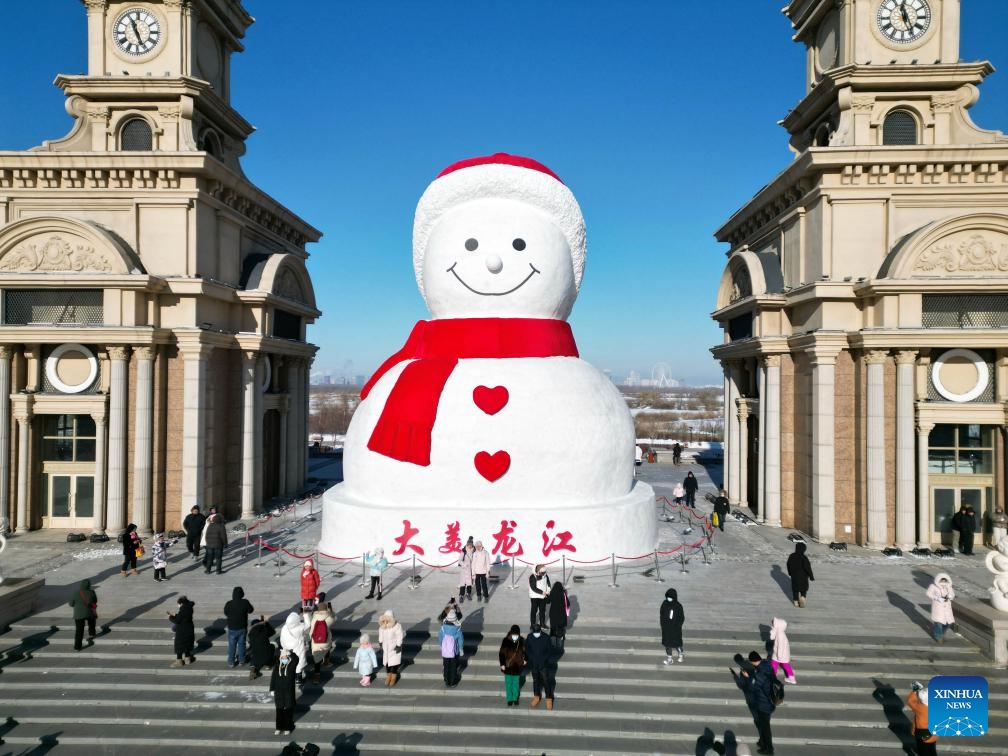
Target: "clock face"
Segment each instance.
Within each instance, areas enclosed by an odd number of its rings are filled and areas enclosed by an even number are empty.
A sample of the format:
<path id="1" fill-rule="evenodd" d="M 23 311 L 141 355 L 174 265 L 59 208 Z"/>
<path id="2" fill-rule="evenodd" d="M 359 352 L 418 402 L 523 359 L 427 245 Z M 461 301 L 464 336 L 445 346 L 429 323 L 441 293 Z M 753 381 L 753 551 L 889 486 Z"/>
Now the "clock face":
<path id="1" fill-rule="evenodd" d="M 878 29 L 884 37 L 890 41 L 901 45 L 913 43 L 921 38 L 927 31 L 931 23 L 931 8 L 926 0 L 883 0 L 880 5 L 877 14 Z"/>
<path id="2" fill-rule="evenodd" d="M 142 56 L 151 52 L 158 44 L 162 36 L 161 25 L 158 17 L 145 8 L 135 7 L 126 10 L 118 16 L 113 26 L 113 33 L 116 44 L 121 51 L 131 56 Z"/>

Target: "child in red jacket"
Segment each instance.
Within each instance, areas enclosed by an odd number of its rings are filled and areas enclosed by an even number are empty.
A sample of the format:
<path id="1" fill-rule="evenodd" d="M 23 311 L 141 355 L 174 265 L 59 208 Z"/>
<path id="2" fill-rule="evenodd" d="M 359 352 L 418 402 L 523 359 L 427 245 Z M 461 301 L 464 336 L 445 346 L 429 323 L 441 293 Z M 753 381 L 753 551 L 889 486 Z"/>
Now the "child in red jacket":
<path id="1" fill-rule="evenodd" d="M 314 610 L 320 582 L 320 577 L 319 573 L 315 568 L 312 560 L 305 560 L 300 576 L 302 608 L 306 611 Z"/>

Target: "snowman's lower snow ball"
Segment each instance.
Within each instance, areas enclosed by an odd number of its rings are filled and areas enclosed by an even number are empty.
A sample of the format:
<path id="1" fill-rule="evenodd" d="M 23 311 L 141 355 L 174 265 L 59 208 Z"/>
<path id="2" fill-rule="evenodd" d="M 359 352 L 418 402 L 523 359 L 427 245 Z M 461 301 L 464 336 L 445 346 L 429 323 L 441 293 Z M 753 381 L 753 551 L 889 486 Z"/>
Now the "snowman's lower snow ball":
<path id="1" fill-rule="evenodd" d="M 327 492 L 320 551 L 334 557 L 352 557 L 384 543 L 392 561 L 416 557 L 431 565 L 453 564 L 469 535 L 482 542 L 494 556 L 535 562 L 569 557 L 586 560 L 647 554 L 657 546 L 657 523 L 653 488 L 634 479 L 635 434 L 632 419 L 621 395 L 606 376 L 580 358 L 568 318 L 582 281 L 586 248 L 584 220 L 574 195 L 550 169 L 530 158 L 499 154 L 456 162 L 441 172 L 421 196 L 414 221 L 413 258 L 417 283 L 433 318 L 416 323 L 403 348 L 383 363 L 364 388 L 345 440 L 344 482 Z"/>

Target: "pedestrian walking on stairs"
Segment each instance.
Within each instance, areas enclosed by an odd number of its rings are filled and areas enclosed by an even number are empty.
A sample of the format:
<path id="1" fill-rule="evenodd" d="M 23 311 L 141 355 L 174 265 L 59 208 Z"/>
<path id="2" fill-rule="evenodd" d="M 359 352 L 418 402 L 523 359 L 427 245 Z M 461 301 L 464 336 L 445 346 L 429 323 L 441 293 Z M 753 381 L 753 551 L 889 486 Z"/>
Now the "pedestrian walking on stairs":
<path id="1" fill-rule="evenodd" d="M 682 604 L 678 601 L 677 590 L 669 587 L 665 594 L 665 598 L 659 608 L 660 625 L 662 636 L 662 644 L 665 648 L 666 653 L 665 666 L 670 665 L 675 662 L 683 663 L 684 659 L 683 650 L 682 630 L 684 622 L 684 610 Z"/>
<path id="2" fill-rule="evenodd" d="M 786 564 L 787 571 L 791 579 L 793 600 L 794 606 L 804 608 L 806 604 L 806 596 L 809 589 L 809 582 L 814 581 L 814 577 L 809 559 L 806 555 L 807 544 L 803 542 L 796 542 L 795 550 L 789 557 Z"/>
<path id="3" fill-rule="evenodd" d="M 185 595 L 178 597 L 176 613 L 169 613 L 169 619 L 174 631 L 174 649 L 177 660 L 170 665 L 175 668 L 183 667 L 187 662 L 191 664 L 196 662 L 193 652 L 195 644 L 195 633 L 193 617 L 194 602 L 190 601 Z"/>

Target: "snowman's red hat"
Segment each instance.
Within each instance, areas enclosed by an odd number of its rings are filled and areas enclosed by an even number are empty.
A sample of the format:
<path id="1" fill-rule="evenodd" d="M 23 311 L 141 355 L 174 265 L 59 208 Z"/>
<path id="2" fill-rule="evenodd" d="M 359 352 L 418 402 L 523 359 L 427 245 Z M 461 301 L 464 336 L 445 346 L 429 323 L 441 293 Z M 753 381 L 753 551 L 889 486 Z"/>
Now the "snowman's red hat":
<path id="1" fill-rule="evenodd" d="M 431 230 L 443 214 L 457 205 L 476 199 L 489 198 L 513 199 L 532 205 L 547 213 L 555 222 L 566 238 L 571 252 L 575 286 L 579 288 L 583 274 L 586 244 L 584 219 L 576 199 L 556 174 L 544 165 L 530 158 L 499 153 L 493 155 L 466 159 L 446 167 L 427 188 L 419 201 L 415 216 L 413 236 L 413 252 L 416 280 L 423 291 L 423 263 Z"/>

